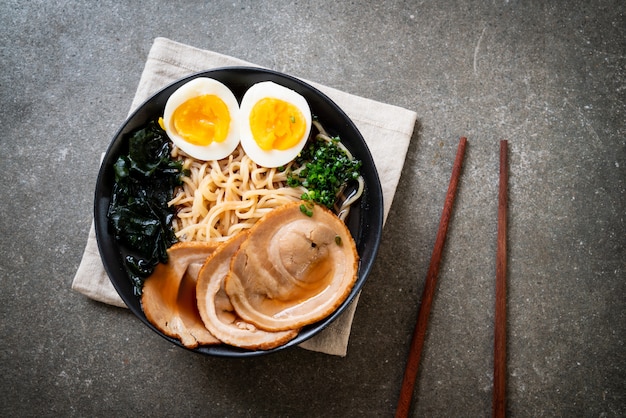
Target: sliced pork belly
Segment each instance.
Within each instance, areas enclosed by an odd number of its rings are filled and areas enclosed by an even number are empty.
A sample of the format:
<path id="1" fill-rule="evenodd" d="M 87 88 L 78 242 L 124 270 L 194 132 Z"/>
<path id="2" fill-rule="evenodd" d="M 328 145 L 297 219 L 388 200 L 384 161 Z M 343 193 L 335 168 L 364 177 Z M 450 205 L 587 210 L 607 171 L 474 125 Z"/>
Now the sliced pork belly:
<path id="1" fill-rule="evenodd" d="M 278 331 L 298 328 L 322 319 L 335 310 L 348 296 L 356 280 L 359 260 L 355 243 L 347 227 L 334 213 L 319 205 L 313 207 L 312 216 L 308 216 L 300 210 L 301 201 L 274 209 L 252 227 L 249 235 L 232 258 L 230 271 L 224 282 L 224 289 L 239 316 L 259 328 L 271 331 Z"/>
<path id="2" fill-rule="evenodd" d="M 269 332 L 260 329 L 240 318 L 234 309 L 227 294 L 223 290 L 224 279 L 229 272 L 231 259 L 242 243 L 248 237 L 248 231 L 240 233 L 219 247 L 203 266 L 198 275 L 196 295 L 200 314 L 207 329 L 224 343 L 235 346 L 250 349 L 270 349 L 283 344 L 292 339 L 298 334 L 298 330 L 292 330 L 277 332 Z"/>
<path id="3" fill-rule="evenodd" d="M 180 340 L 183 345 L 189 348 L 194 348 L 200 345 L 220 344 L 219 340 L 206 329 L 197 308 L 196 297 L 196 282 L 198 271 L 206 259 L 219 245 L 215 243 L 193 242 L 178 242 L 168 249 L 168 263 L 157 265 L 153 273 L 145 281 L 142 294 L 142 308 L 147 318 L 154 326 L 165 334 Z"/>

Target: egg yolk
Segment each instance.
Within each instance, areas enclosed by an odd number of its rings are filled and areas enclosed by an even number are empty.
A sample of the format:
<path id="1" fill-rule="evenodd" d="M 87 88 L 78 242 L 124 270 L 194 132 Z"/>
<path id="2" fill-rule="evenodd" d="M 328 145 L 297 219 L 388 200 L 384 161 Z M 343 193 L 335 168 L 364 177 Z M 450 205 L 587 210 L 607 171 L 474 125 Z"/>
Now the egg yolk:
<path id="1" fill-rule="evenodd" d="M 191 98 L 179 106 L 174 112 L 172 116 L 174 128 L 178 135 L 187 142 L 195 145 L 206 146 L 214 142 L 223 142 L 227 137 L 231 120 L 229 109 L 222 99 L 215 95 L 211 95 L 207 94 Z"/>
<path id="2" fill-rule="evenodd" d="M 250 113 L 249 119 L 252 136 L 261 149 L 267 151 L 274 149 L 277 150 L 286 150 L 296 145 L 302 138 L 306 130 L 306 123 L 303 114 L 297 107 L 292 104 L 282 100 L 274 98 L 264 98 L 257 102 L 253 107 Z"/>

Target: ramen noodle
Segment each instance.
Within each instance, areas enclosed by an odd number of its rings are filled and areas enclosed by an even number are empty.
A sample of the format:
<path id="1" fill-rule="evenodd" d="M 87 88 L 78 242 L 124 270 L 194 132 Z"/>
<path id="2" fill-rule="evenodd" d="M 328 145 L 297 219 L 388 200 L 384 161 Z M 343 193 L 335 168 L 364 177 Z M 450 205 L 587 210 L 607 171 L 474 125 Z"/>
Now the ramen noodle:
<path id="1" fill-rule="evenodd" d="M 174 146 L 172 157 L 182 159 L 184 168 L 189 170 L 189 175 L 183 178 L 183 184 L 169 204 L 177 207 L 177 215 L 173 221 L 173 226 L 179 241 L 224 241 L 241 230 L 249 228 L 262 216 L 273 209 L 286 203 L 299 200 L 306 190 L 301 187 L 291 187 L 287 185 L 287 173 L 289 166 L 284 170 L 259 166 L 250 159 L 240 145 L 228 158 L 203 162 L 187 156 Z"/>
<path id="2" fill-rule="evenodd" d="M 275 208 L 287 203 L 300 200 L 307 189 L 302 186 L 292 187 L 287 185 L 287 175 L 293 169 L 298 170 L 293 161 L 281 169 L 260 167 L 250 159 L 240 144 L 231 155 L 221 160 L 201 161 L 188 156 L 174 145 L 171 156 L 182 161 L 184 169 L 189 170 L 189 175 L 182 178 L 183 184 L 169 203 L 177 208 L 177 213 L 172 222 L 177 238 L 181 241 L 225 241 L 240 231 L 251 227 L 256 221 Z M 347 194 L 342 190 L 338 199 L 340 203 L 335 209 L 340 219 L 345 220 L 349 212 L 350 206 L 361 196 L 364 186 L 364 180 L 359 176 L 356 189 Z M 318 122 L 314 122 L 319 132 L 316 137 L 330 141 L 330 137 Z M 338 143 L 350 159 L 354 158 L 342 144 Z"/>

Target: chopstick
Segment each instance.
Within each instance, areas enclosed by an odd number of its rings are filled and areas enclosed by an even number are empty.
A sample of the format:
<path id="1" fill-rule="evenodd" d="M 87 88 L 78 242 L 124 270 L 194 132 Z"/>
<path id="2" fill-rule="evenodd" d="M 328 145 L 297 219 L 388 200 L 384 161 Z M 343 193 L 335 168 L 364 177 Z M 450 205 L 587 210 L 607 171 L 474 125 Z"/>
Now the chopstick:
<path id="1" fill-rule="evenodd" d="M 507 140 L 501 140 L 500 146 L 499 190 L 498 203 L 497 241 L 496 260 L 496 290 L 494 344 L 493 394 L 492 413 L 493 417 L 501 418 L 505 416 L 506 408 L 506 311 L 507 239 L 507 191 L 508 179 Z"/>
<path id="2" fill-rule="evenodd" d="M 395 417 L 398 418 L 407 416 L 410 408 L 415 382 L 417 375 L 431 307 L 436 285 L 441 259 L 459 179 L 466 147 L 467 138 L 461 137 L 459 143 L 447 193 L 436 239 L 423 291 L 415 329 L 413 334 L 397 407 Z"/>

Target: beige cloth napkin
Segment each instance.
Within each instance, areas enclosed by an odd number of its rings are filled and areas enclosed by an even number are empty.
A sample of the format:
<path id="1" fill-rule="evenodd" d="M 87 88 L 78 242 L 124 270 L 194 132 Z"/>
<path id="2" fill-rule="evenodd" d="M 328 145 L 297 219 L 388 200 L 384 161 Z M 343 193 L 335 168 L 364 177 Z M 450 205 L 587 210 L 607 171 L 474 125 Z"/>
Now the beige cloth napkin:
<path id="1" fill-rule="evenodd" d="M 417 116 L 415 112 L 394 106 L 359 97 L 328 87 L 307 81 L 310 84 L 322 91 L 340 106 L 355 123 L 368 144 L 378 171 L 382 186 L 384 201 L 384 220 L 387 217 L 397 186 L 410 140 L 413 132 Z M 245 61 L 217 53 L 192 47 L 164 38 L 156 38 L 148 56 L 131 108 L 131 112 L 153 94 L 168 84 L 192 73 L 224 66 L 256 66 Z M 95 300 L 116 306 L 125 307 L 124 303 L 112 285 L 103 267 L 97 246 L 94 227 L 92 223 L 84 253 L 72 284 L 73 289 Z M 347 348 L 352 322 L 358 301 L 358 297 L 342 315 L 318 335 L 302 343 L 300 347 L 329 354 L 343 356 L 347 355 Z"/>

